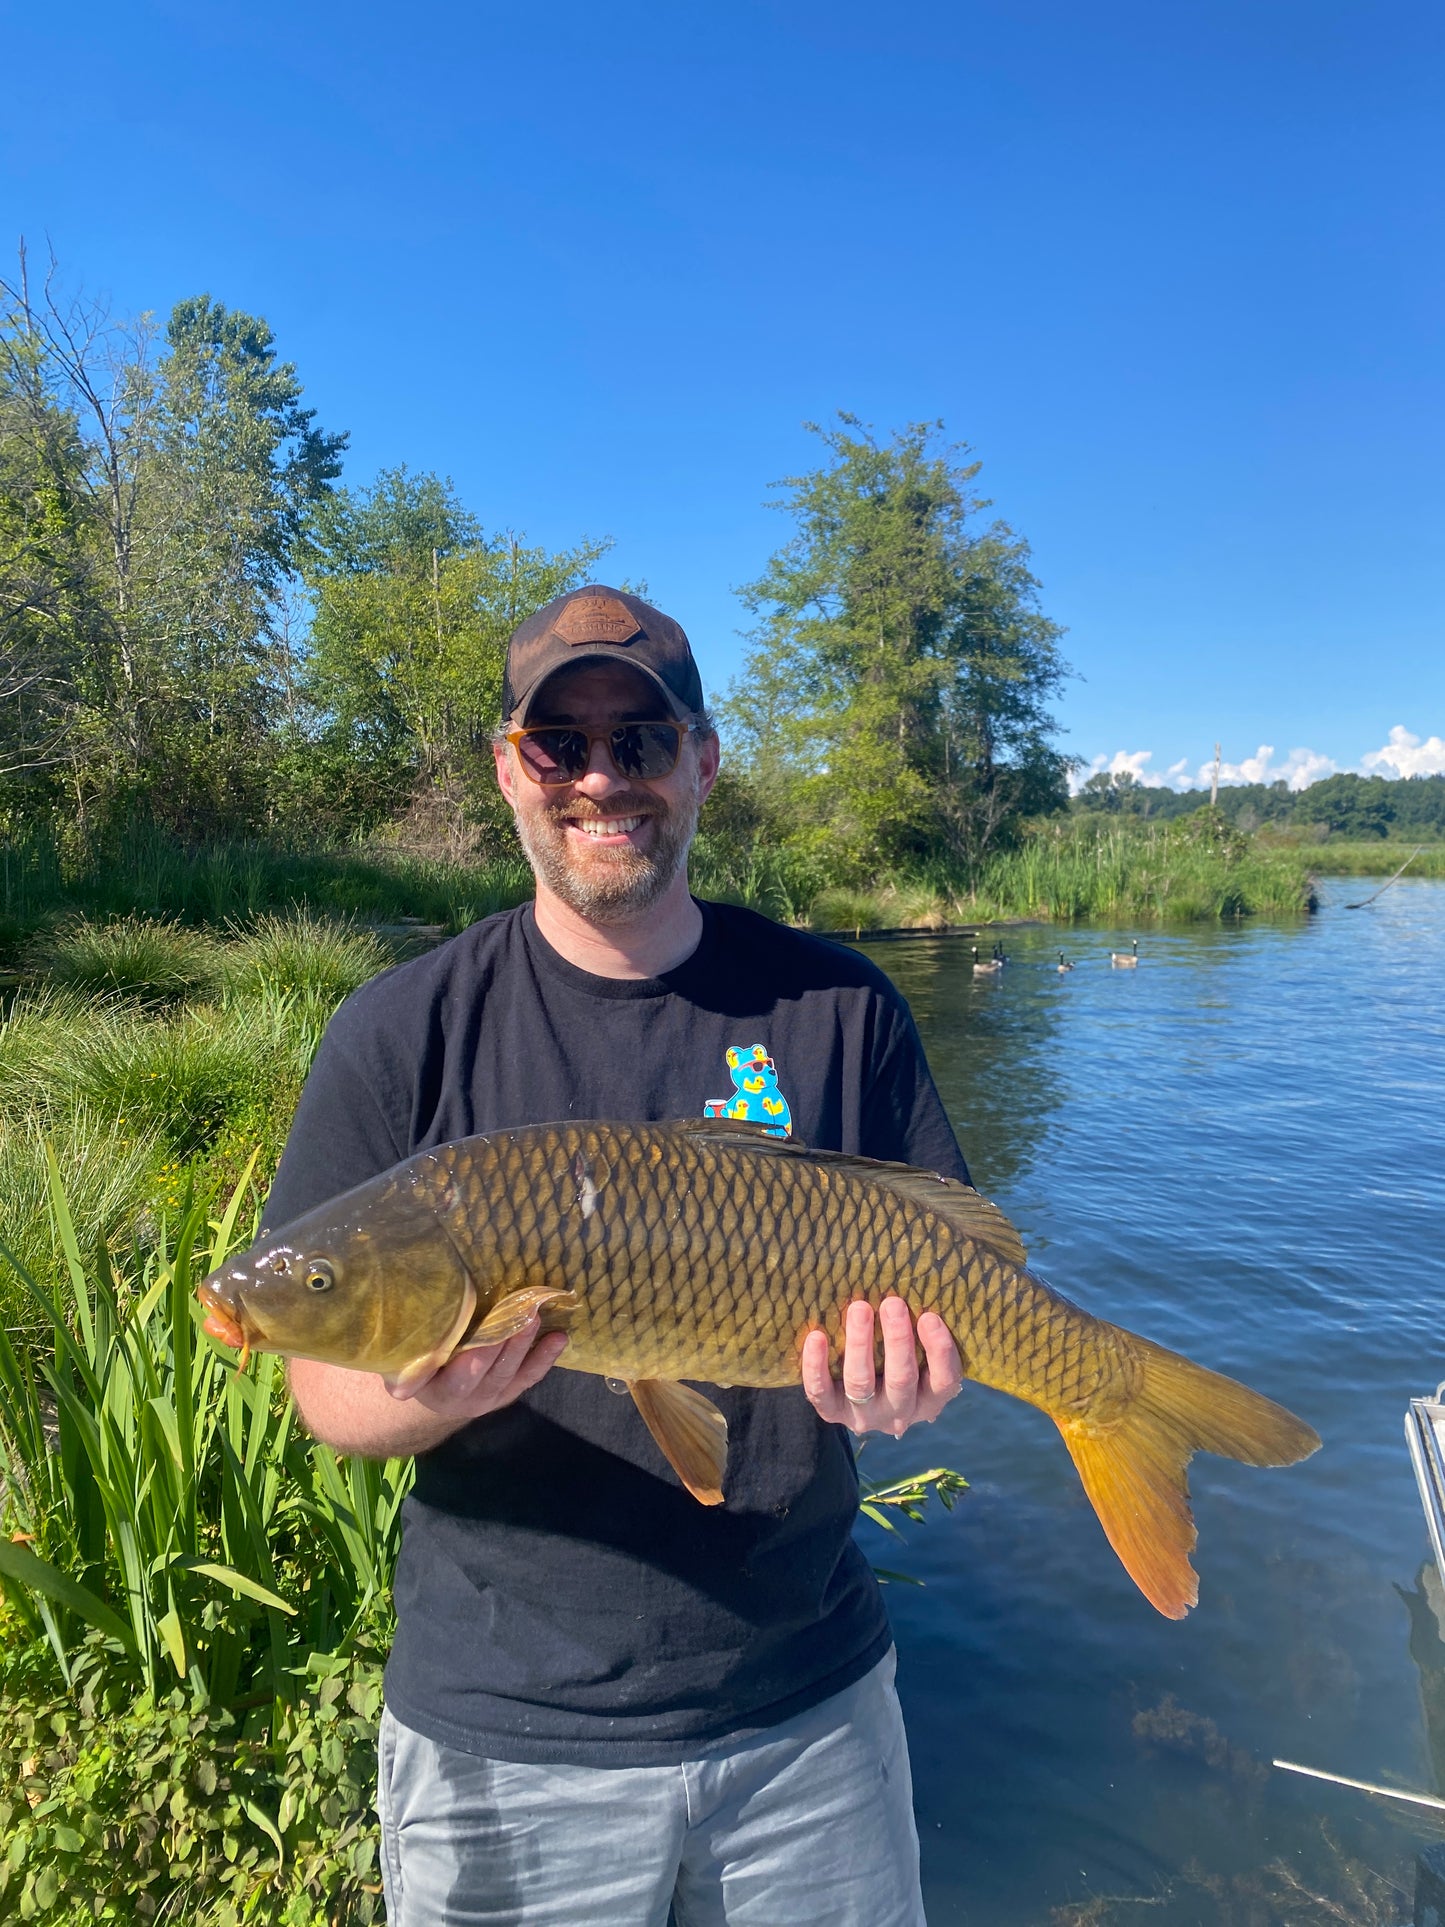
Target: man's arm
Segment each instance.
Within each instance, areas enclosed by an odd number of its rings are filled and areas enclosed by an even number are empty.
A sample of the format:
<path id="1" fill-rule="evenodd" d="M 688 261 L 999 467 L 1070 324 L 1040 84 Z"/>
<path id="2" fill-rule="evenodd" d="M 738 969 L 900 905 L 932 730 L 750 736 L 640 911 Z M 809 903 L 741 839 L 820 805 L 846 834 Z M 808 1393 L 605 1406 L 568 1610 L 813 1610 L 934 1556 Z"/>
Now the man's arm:
<path id="1" fill-rule="evenodd" d="M 500 1345 L 473 1348 L 454 1357 L 416 1391 L 404 1396 L 392 1393 L 378 1374 L 350 1370 L 308 1359 L 292 1359 L 289 1369 L 290 1390 L 300 1415 L 313 1435 L 340 1453 L 375 1459 L 412 1456 L 431 1450 L 466 1424 L 507 1406 L 544 1376 L 567 1345 L 566 1334 L 553 1332 L 538 1340 L 536 1315 L 522 1331 Z"/>

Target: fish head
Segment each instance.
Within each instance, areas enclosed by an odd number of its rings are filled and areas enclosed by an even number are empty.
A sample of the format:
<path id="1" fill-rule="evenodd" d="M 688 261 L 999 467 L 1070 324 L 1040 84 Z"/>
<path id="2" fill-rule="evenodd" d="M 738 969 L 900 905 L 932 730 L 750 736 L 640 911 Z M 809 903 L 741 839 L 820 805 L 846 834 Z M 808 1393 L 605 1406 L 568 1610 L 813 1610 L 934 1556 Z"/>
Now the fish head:
<path id="1" fill-rule="evenodd" d="M 196 1293 L 207 1314 L 204 1329 L 223 1343 L 248 1352 L 271 1352 L 315 1359 L 353 1369 L 390 1372 L 443 1348 L 475 1307 L 475 1290 L 469 1274 L 433 1203 L 403 1167 L 357 1189 L 257 1241 L 209 1274 Z"/>

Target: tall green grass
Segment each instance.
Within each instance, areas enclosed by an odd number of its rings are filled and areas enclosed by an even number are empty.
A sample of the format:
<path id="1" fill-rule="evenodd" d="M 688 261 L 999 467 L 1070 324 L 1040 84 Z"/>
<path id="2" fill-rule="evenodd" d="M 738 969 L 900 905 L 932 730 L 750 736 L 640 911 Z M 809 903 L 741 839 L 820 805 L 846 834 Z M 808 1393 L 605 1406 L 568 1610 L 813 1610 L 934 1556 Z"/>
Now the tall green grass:
<path id="1" fill-rule="evenodd" d="M 63 986 L 23 991 L 0 1022 L 0 1233 L 36 1276 L 53 1281 L 58 1261 L 46 1203 L 44 1146 L 49 1143 L 81 1219 L 114 1248 L 178 1207 L 189 1174 L 204 1187 L 234 1179 L 258 1145 L 257 1187 L 269 1184 L 297 1098 L 326 1023 L 340 999 L 393 960 L 393 952 L 368 930 L 296 915 L 268 918 L 227 940 L 167 925 L 153 954 L 121 926 L 114 951 L 106 939 L 117 926 L 65 930 L 63 954 L 98 963 Z M 0 1274 L 0 1321 L 15 1324 L 33 1316 L 11 1279 Z M 171 964 L 176 944 L 187 961 L 189 995 L 179 993 Z M 117 951 L 134 966 L 125 976 L 113 967 Z"/>
<path id="2" fill-rule="evenodd" d="M 154 829 L 140 826 L 103 851 L 66 851 L 53 835 L 39 831 L 0 839 L 0 942 L 12 951 L 29 934 L 69 912 L 101 924 L 132 917 L 198 926 L 249 925 L 265 915 L 307 911 L 315 916 L 385 923 L 410 918 L 455 929 L 528 897 L 532 891 L 531 875 L 521 857 L 503 857 L 483 864 L 419 857 L 366 844 L 305 850 L 236 842 L 190 847 Z"/>
<path id="3" fill-rule="evenodd" d="M 1089 837 L 1044 829 L 1020 847 L 991 858 L 964 899 L 973 915 L 1031 917 L 1067 923 L 1093 919 L 1109 922 L 1214 921 L 1252 915 L 1298 916 L 1314 906 L 1308 864 L 1301 851 L 1264 848 L 1234 832 L 1215 842 L 1172 825 L 1167 828 L 1115 829 Z"/>
<path id="4" fill-rule="evenodd" d="M 262 1357 L 246 1376 L 202 1331 L 195 1282 L 253 1230 L 242 1184 L 227 1201 L 193 1199 L 119 1270 L 99 1237 L 87 1257 L 54 1156 L 48 1160 L 48 1199 L 63 1260 L 59 1277 L 46 1284 L 0 1245 L 46 1336 L 42 1344 L 0 1331 L 0 1574 L 8 1623 L 0 1650 L 0 1816 L 11 1850 L 0 1863 L 0 1906 L 43 1921 L 152 1919 L 163 1901 L 172 1918 L 290 1923 L 374 1919 L 376 1845 L 365 1770 L 349 1772 L 338 1695 L 350 1695 L 354 1746 L 370 1748 L 408 1463 L 345 1462 L 298 1431 L 276 1358 Z M 39 1800 L 29 1797 L 42 1755 L 48 1760 Z M 117 1744 L 147 1760 L 140 1781 Z"/>

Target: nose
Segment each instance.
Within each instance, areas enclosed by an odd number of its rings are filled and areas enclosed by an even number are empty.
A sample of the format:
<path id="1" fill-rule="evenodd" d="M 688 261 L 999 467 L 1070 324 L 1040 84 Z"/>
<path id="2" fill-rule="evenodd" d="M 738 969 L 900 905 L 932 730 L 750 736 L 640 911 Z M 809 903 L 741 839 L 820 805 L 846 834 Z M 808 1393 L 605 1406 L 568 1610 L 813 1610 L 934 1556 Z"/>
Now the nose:
<path id="1" fill-rule="evenodd" d="M 587 768 L 573 783 L 574 789 L 593 800 L 601 800 L 619 790 L 628 787 L 626 780 L 619 775 L 613 763 L 606 740 L 599 738 L 592 743 Z"/>

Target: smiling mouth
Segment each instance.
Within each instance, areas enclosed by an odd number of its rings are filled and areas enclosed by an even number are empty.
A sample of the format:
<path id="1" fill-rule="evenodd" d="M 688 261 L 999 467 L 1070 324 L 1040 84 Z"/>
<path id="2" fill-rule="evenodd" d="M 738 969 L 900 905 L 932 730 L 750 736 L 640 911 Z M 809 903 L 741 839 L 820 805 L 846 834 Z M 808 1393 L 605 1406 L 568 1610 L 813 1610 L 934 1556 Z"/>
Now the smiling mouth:
<path id="1" fill-rule="evenodd" d="M 569 817 L 567 821 L 570 828 L 586 836 L 598 839 L 631 834 L 648 819 L 642 815 L 626 815 L 614 817 Z"/>

